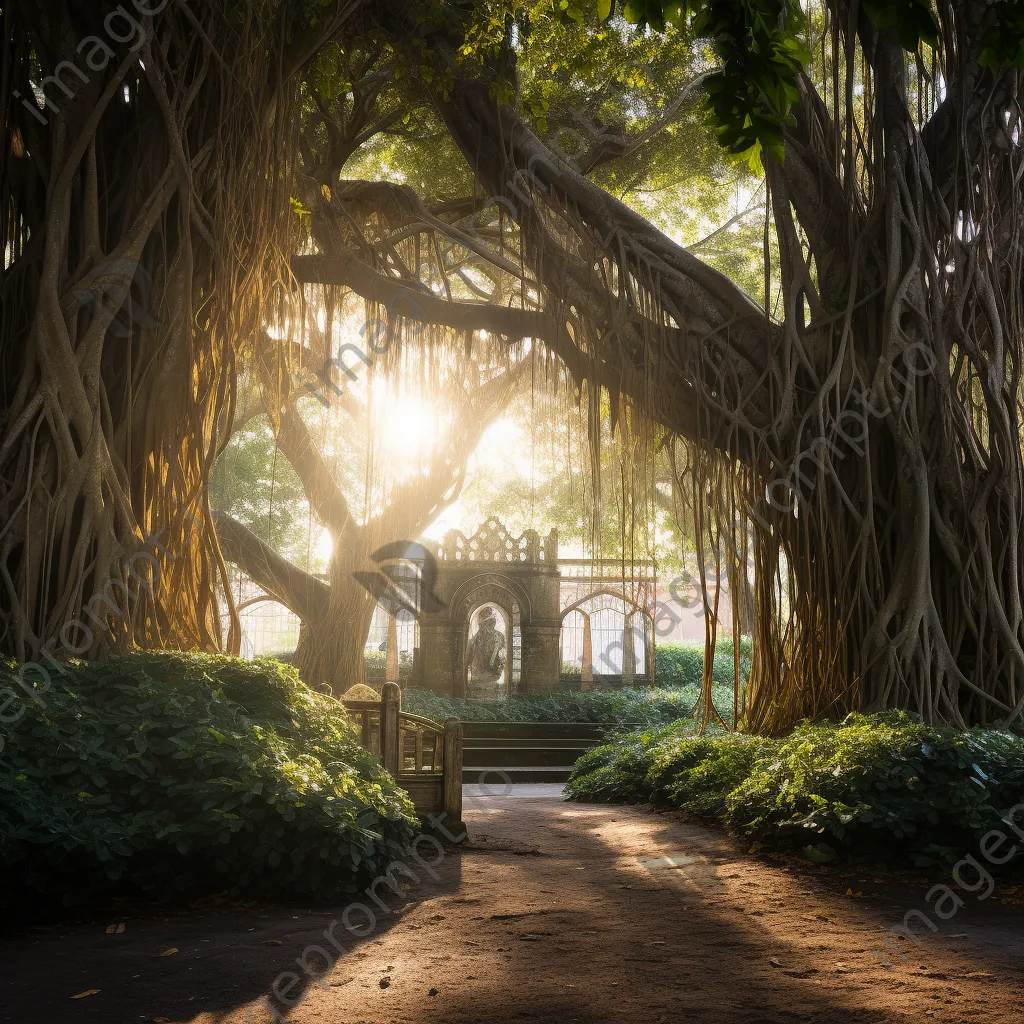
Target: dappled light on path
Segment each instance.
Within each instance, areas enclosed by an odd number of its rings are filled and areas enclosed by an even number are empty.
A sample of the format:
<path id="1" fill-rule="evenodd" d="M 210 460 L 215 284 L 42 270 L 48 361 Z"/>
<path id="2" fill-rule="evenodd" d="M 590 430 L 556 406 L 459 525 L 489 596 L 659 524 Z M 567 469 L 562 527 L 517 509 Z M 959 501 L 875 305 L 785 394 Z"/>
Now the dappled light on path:
<path id="1" fill-rule="evenodd" d="M 1005 1024 L 1019 1019 L 1024 928 L 1009 907 L 971 901 L 937 934 L 926 933 L 920 945 L 890 942 L 908 954 L 888 971 L 876 955 L 907 910 L 921 905 L 929 883 L 908 885 L 865 871 L 851 875 L 819 868 L 769 865 L 740 851 L 724 834 L 641 808 L 563 803 L 557 787 L 525 786 L 506 797 L 485 797 L 477 787 L 465 787 L 469 842 L 446 852 L 435 866 L 436 879 L 418 866 L 419 880 L 399 896 L 381 887 L 378 902 L 358 896 L 376 923 L 361 939 L 345 934 L 342 921 L 362 927 L 367 915 L 343 906 L 313 909 L 260 907 L 168 913 L 163 919 L 129 919 L 125 934 L 105 935 L 101 926 L 43 929 L 2 944 L 8 972 L 0 1018 L 21 1024 L 162 1019 L 175 1024 L 492 1024 L 514 1021 L 734 1024 L 906 1024 L 922 1022 Z M 346 950 L 326 962 L 327 934 Z M 77 1002 L 68 997 L 89 987 L 100 993 Z M 171 945 L 180 951 L 172 957 L 158 956 Z"/>
<path id="2" fill-rule="evenodd" d="M 615 1021 L 788 1022 L 1009 1021 L 1014 1018 L 1010 972 L 976 965 L 983 947 L 938 939 L 911 953 L 904 966 L 887 972 L 870 950 L 903 915 L 820 886 L 817 879 L 760 863 L 737 851 L 727 839 L 670 815 L 656 815 L 640 809 L 563 803 L 553 794 L 466 800 L 471 842 L 445 863 L 461 861 L 462 885 L 444 895 L 422 896 L 393 928 L 339 964 L 323 986 L 311 986 L 287 1019 L 304 1022 L 380 1022 Z M 236 1014 L 223 1017 L 225 1024 L 246 1019 Z"/>

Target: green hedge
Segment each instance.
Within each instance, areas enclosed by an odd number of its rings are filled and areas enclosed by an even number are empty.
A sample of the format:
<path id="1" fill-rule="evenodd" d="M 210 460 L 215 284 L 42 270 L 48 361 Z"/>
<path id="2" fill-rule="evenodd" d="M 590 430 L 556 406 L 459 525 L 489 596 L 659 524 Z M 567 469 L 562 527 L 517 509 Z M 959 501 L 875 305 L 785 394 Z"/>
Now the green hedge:
<path id="1" fill-rule="evenodd" d="M 403 691 L 403 709 L 439 721 L 451 718 L 469 722 L 583 722 L 612 725 L 629 724 L 651 727 L 690 718 L 699 693 L 699 686 L 672 689 L 648 686 L 635 688 L 580 690 L 559 690 L 543 695 L 522 695 L 503 701 L 468 700 L 441 696 L 427 690 L 409 687 Z M 731 717 L 733 704 L 732 688 L 714 687 L 713 699 L 722 713 Z"/>
<path id="2" fill-rule="evenodd" d="M 386 651 L 372 649 L 364 651 L 364 663 L 367 682 L 379 686 L 386 681 Z M 411 676 L 412 670 L 412 657 L 411 652 L 399 651 L 399 682 L 403 682 Z"/>
<path id="3" fill-rule="evenodd" d="M 700 686 L 704 661 L 704 643 L 700 641 L 661 641 L 656 644 L 655 655 L 656 684 L 662 686 Z M 712 676 L 716 683 L 732 687 L 734 683 L 734 647 L 731 635 L 719 638 L 716 644 Z M 750 670 L 751 637 L 740 637 L 740 682 L 745 682 Z"/>
<path id="4" fill-rule="evenodd" d="M 17 886 L 5 886 L 0 901 L 61 897 L 70 903 L 115 891 L 162 898 L 200 891 L 228 890 L 232 895 L 324 900 L 352 892 L 399 854 L 414 834 L 413 810 L 405 794 L 356 742 L 334 700 L 305 688 L 294 669 L 269 658 L 248 662 L 223 657 L 138 653 L 98 663 L 72 663 L 53 677 L 52 688 L 25 702 L 25 715 L 0 733 L 0 863 Z M 0 665 L 0 685 L 16 689 L 13 664 Z"/>
<path id="5" fill-rule="evenodd" d="M 682 725 L 631 735 L 589 753 L 578 762 L 567 787 L 570 799 L 619 802 L 651 801 L 678 807 L 722 824 L 759 847 L 801 851 L 816 863 L 839 859 L 880 864 L 898 861 L 920 866 L 949 863 L 978 850 L 982 835 L 1000 825 L 1004 814 L 1024 798 L 1024 738 L 993 730 L 958 731 L 926 727 L 903 713 L 850 716 L 841 724 L 804 724 L 785 740 L 734 735 L 695 737 Z"/>

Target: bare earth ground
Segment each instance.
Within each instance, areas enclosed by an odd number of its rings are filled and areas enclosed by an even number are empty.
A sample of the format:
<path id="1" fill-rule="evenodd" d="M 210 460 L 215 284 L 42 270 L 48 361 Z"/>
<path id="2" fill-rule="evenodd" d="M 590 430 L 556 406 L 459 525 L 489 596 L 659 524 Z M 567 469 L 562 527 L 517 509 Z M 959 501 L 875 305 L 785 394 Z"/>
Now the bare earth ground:
<path id="1" fill-rule="evenodd" d="M 349 951 L 341 955 L 324 935 L 344 909 L 314 910 L 258 906 L 208 906 L 169 915 L 127 914 L 123 933 L 106 934 L 106 922 L 36 928 L 0 940 L 0 1021 L 30 1023 L 161 1021 L 195 1024 L 254 1024 L 283 1019 L 300 1024 L 413 1024 L 515 1021 L 637 1022 L 680 1021 L 749 1024 L 805 1022 L 1018 1022 L 1024 1019 L 1024 916 L 1013 887 L 1001 882 L 987 901 L 957 889 L 965 905 L 930 932 L 919 947 L 902 941 L 907 957 L 887 971 L 873 953 L 909 909 L 927 910 L 928 882 L 767 864 L 740 852 L 726 837 L 672 815 L 643 809 L 562 803 L 558 787 L 524 786 L 508 797 L 467 796 L 470 844 L 445 853 L 432 878 L 412 860 L 421 881 L 382 909 L 363 897 L 379 921 L 371 935 L 353 941 L 338 924 L 330 934 Z M 360 929 L 369 920 L 363 911 L 349 912 L 349 922 Z M 419 846 L 427 863 L 438 857 L 433 846 Z"/>

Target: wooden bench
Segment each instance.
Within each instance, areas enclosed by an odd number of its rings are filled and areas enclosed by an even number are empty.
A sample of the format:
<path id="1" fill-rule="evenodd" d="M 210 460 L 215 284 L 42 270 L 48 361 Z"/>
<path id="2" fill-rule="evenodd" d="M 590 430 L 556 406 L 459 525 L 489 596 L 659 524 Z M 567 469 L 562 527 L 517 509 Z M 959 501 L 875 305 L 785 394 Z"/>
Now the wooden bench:
<path id="1" fill-rule="evenodd" d="M 429 719 L 401 711 L 401 689 L 395 682 L 386 682 L 379 701 L 342 699 L 342 704 L 357 730 L 361 744 L 377 755 L 385 768 L 408 793 L 420 818 L 430 823 L 431 816 L 450 833 L 457 835 L 463 831 L 462 812 L 463 726 L 453 718 L 442 725 Z"/>

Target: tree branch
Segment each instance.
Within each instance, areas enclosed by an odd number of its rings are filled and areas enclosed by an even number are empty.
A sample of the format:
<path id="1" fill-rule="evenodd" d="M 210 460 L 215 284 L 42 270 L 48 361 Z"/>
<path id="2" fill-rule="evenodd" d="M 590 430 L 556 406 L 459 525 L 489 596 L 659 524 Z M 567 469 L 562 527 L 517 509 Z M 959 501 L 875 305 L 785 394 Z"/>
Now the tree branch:
<path id="1" fill-rule="evenodd" d="M 545 313 L 468 301 L 449 301 L 430 292 L 377 272 L 356 257 L 294 256 L 291 262 L 292 271 L 299 283 L 316 283 L 348 287 L 364 298 L 386 307 L 392 315 L 467 331 L 486 330 L 490 333 L 516 339 L 527 338 L 544 339 L 552 333 L 552 321 Z"/>
<path id="2" fill-rule="evenodd" d="M 512 111 L 498 104 L 480 83 L 458 83 L 448 97 L 434 96 L 438 111 L 485 192 L 507 208 L 522 229 L 524 259 L 550 293 L 560 320 L 586 316 L 596 335 L 584 348 L 580 337 L 561 330 L 550 344 L 579 380 L 579 370 L 614 394 L 630 394 L 669 428 L 738 453 L 730 424 L 737 422 L 740 408 L 749 422 L 770 423 L 770 397 L 763 364 L 773 327 L 763 310 L 732 281 L 677 244 L 643 218 L 550 152 Z M 692 389 L 698 383 L 718 406 L 722 419 L 710 438 L 697 421 Z M 553 226 L 560 216 L 598 252 L 585 258 L 556 235 Z M 650 287 L 660 307 L 678 326 L 647 319 L 647 304 L 636 288 Z M 602 257 L 614 267 L 618 292 L 601 268 Z M 538 199 L 549 207 L 551 216 L 540 213 Z"/>
<path id="3" fill-rule="evenodd" d="M 315 444 L 296 407 L 287 370 L 275 359 L 270 349 L 271 341 L 264 336 L 259 355 L 259 365 L 264 405 L 275 429 L 279 447 L 300 478 L 307 498 L 314 513 L 336 540 L 348 529 L 356 525 L 345 497 Z"/>
<path id="4" fill-rule="evenodd" d="M 271 596 L 290 609 L 304 621 L 314 620 L 327 605 L 330 589 L 327 585 L 290 563 L 244 525 L 225 513 L 214 513 L 217 536 L 226 559 L 235 563 Z"/>

